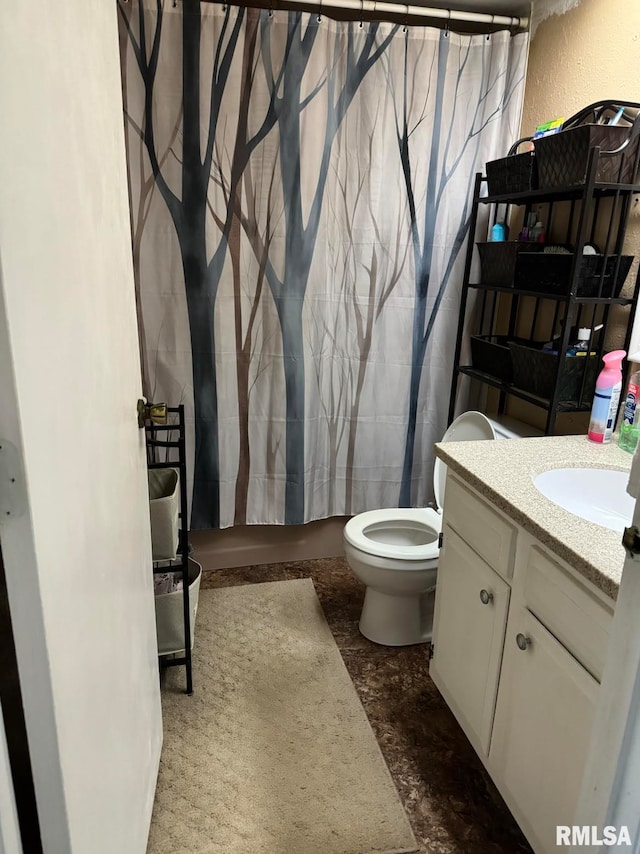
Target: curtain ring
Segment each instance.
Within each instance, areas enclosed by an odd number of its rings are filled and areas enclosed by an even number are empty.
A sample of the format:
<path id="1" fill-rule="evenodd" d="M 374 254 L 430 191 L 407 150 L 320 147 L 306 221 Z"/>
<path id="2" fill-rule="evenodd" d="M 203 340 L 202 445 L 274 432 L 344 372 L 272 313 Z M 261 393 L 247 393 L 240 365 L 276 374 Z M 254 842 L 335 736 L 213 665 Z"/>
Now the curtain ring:
<path id="1" fill-rule="evenodd" d="M 360 13 L 361 11 L 359 27 L 361 29 L 363 28 L 363 24 L 364 4 L 364 0 L 360 0 Z"/>
<path id="2" fill-rule="evenodd" d="M 408 25 L 409 9 L 409 5 L 407 2 L 405 9 L 405 20 L 402 31 L 405 33 L 408 31 Z"/>
<path id="3" fill-rule="evenodd" d="M 317 21 L 319 23 L 321 23 L 322 17 L 322 0 L 320 0 L 318 8 Z"/>
<path id="4" fill-rule="evenodd" d="M 270 20 L 273 16 L 273 9 L 271 4 L 270 2 L 268 9 L 268 16 Z"/>
<path id="5" fill-rule="evenodd" d="M 445 27 L 444 38 L 448 38 L 449 36 L 449 30 L 451 18 L 451 9 L 447 9 L 448 14 L 448 18 Z"/>
<path id="6" fill-rule="evenodd" d="M 487 33 L 486 40 L 490 41 L 493 30 L 495 18 L 495 14 L 491 14 L 491 20 L 490 24 L 491 30 Z"/>

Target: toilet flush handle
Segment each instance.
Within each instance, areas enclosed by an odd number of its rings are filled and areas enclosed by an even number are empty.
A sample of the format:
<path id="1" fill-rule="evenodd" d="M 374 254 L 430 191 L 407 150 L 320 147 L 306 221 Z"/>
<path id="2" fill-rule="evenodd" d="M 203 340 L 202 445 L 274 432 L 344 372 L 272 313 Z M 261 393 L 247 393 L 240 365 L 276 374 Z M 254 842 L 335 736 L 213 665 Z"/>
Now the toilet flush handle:
<path id="1" fill-rule="evenodd" d="M 491 593 L 485 589 L 480 590 L 480 599 L 482 604 L 486 605 L 492 602 L 494 598 L 493 593 Z"/>

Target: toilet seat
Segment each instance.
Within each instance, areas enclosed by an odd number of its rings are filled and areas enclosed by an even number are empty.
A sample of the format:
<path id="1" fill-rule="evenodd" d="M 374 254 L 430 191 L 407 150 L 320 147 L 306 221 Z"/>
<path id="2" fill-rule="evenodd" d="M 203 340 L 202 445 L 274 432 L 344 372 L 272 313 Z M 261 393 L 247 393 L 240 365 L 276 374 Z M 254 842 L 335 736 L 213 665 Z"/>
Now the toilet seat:
<path id="1" fill-rule="evenodd" d="M 352 546 L 363 552 L 379 557 L 411 561 L 437 560 L 439 553 L 438 537 L 442 527 L 441 510 L 432 508 L 390 508 L 362 512 L 345 523 L 344 538 Z M 496 439 L 496 433 L 489 419 L 480 412 L 470 411 L 462 414 L 455 419 L 442 437 L 441 442 L 489 439 Z M 442 508 L 447 470 L 446 464 L 436 457 L 434 468 L 434 490 L 437 506 Z"/>
<path id="2" fill-rule="evenodd" d="M 438 558 L 438 538 L 441 528 L 441 513 L 431 508 L 387 508 L 360 513 L 346 523 L 344 531 L 345 540 L 355 548 L 372 555 L 411 561 L 422 561 Z"/>

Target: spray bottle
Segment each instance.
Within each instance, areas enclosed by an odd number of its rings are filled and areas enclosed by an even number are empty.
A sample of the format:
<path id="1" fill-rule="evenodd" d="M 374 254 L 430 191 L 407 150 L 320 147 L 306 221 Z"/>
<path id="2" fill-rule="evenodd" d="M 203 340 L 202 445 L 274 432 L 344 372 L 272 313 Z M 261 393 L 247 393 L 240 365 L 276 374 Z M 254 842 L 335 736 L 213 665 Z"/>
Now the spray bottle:
<path id="1" fill-rule="evenodd" d="M 622 418 L 619 435 L 619 447 L 630 453 L 634 453 L 640 437 L 640 371 L 636 371 L 631 376 L 628 384 L 626 397 L 624 401 Z"/>
<path id="2" fill-rule="evenodd" d="M 618 407 L 622 385 L 622 378 L 621 363 L 627 353 L 623 350 L 617 350 L 606 354 L 602 358 L 605 366 L 601 371 L 597 379 L 588 432 L 588 438 L 594 442 L 603 443 L 608 443 L 611 439 Z"/>

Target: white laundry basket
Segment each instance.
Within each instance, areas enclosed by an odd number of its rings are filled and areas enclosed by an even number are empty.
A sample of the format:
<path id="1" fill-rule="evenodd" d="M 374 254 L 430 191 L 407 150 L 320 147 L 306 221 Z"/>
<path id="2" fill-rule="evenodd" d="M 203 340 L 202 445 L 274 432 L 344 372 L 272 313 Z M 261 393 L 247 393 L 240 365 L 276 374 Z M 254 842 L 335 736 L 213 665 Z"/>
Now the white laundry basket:
<path id="1" fill-rule="evenodd" d="M 183 590 L 155 595 L 156 624 L 158 651 L 158 655 L 165 655 L 184 652 L 185 644 L 184 639 Z M 201 564 L 189 557 L 188 564 L 191 649 L 193 648 L 195 631 L 195 625 L 202 572 Z M 167 571 L 171 572 L 171 567 L 167 566 Z"/>
<path id="2" fill-rule="evenodd" d="M 179 534 L 179 476 L 177 468 L 148 469 L 149 500 L 151 527 L 152 549 L 152 557 L 153 561 L 170 560 L 175 560 L 177 554 Z"/>

